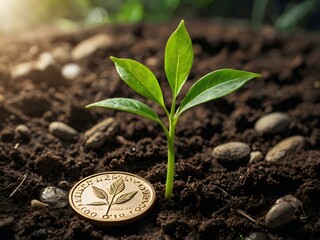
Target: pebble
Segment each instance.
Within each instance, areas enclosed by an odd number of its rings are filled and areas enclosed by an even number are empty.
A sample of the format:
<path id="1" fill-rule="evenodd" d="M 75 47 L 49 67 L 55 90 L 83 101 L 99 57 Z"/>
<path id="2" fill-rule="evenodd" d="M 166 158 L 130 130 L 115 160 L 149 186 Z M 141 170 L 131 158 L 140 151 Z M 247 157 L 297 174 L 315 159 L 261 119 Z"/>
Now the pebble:
<path id="1" fill-rule="evenodd" d="M 286 156 L 286 155 L 294 153 L 303 148 L 304 144 L 304 137 L 300 136 L 291 136 L 281 141 L 268 151 L 265 157 L 266 161 L 276 161 Z"/>
<path id="2" fill-rule="evenodd" d="M 267 226 L 271 228 L 276 228 L 281 226 L 291 221 L 295 218 L 295 212 L 299 209 L 301 205 L 300 201 L 293 196 L 291 195 L 286 195 L 276 200 L 276 202 L 270 209 L 265 217 L 265 221 Z"/>
<path id="3" fill-rule="evenodd" d="M 212 152 L 213 156 L 218 160 L 222 162 L 230 162 L 237 161 L 241 160 L 245 158 L 249 158 L 250 152 L 250 148 L 246 143 L 240 142 L 229 142 L 215 147 Z"/>
<path id="4" fill-rule="evenodd" d="M 29 62 L 21 63 L 15 66 L 11 71 L 11 77 L 14 79 L 29 79 L 37 84 L 42 82 L 46 82 L 49 86 L 53 86 L 66 85 L 67 83 L 62 75 L 60 71 L 60 67 L 54 59 L 51 53 L 45 52 L 40 55 L 38 60 L 35 62 Z"/>
<path id="5" fill-rule="evenodd" d="M 253 232 L 249 234 L 244 237 L 244 240 L 268 240 L 269 238 L 267 234 L 262 232 Z"/>
<path id="6" fill-rule="evenodd" d="M 115 119 L 110 117 L 97 124 L 85 132 L 84 136 L 85 138 L 85 146 L 88 148 L 92 149 L 96 149 L 100 147 L 108 140 L 109 140 L 115 136 L 119 129 L 119 124 L 115 120 Z"/>
<path id="7" fill-rule="evenodd" d="M 301 201 L 297 199 L 297 198 L 292 195 L 286 195 L 276 200 L 276 204 L 279 203 L 283 202 L 287 202 L 293 206 L 296 210 L 300 209 L 301 205 L 302 207 Z"/>
<path id="8" fill-rule="evenodd" d="M 25 139 L 29 139 L 31 135 L 31 130 L 25 125 L 19 125 L 15 128 L 15 132 L 17 136 Z"/>
<path id="9" fill-rule="evenodd" d="M 70 53 L 71 46 L 69 44 L 65 43 L 55 48 L 51 51 L 51 53 L 54 59 L 60 63 L 66 63 L 70 61 Z"/>
<path id="10" fill-rule="evenodd" d="M 28 76 L 30 76 L 32 72 L 34 67 L 34 63 L 30 62 L 26 62 L 16 65 L 11 71 L 11 76 L 13 79 L 17 79 L 28 78 Z"/>
<path id="11" fill-rule="evenodd" d="M 159 61 L 160 60 L 156 57 L 150 57 L 145 60 L 145 64 L 148 66 L 154 66 L 158 65 Z"/>
<path id="12" fill-rule="evenodd" d="M 32 208 L 41 209 L 45 208 L 49 206 L 49 204 L 41 202 L 41 201 L 34 199 L 32 200 L 31 201 L 31 206 Z"/>
<path id="13" fill-rule="evenodd" d="M 290 122 L 290 117 L 288 114 L 280 112 L 275 112 L 266 115 L 259 119 L 256 123 L 254 127 L 257 132 L 261 135 L 268 134 L 274 134 L 282 132 L 286 130 Z"/>
<path id="14" fill-rule="evenodd" d="M 250 154 L 250 161 L 248 162 L 253 163 L 258 162 L 262 160 L 264 158 L 263 154 L 259 151 L 252 151 Z"/>
<path id="15" fill-rule="evenodd" d="M 86 58 L 90 56 L 96 51 L 99 49 L 105 49 L 109 47 L 112 43 L 112 41 L 111 37 L 106 34 L 98 34 L 94 36 L 84 40 L 77 45 L 72 49 L 71 56 L 73 60 L 80 60 Z"/>
<path id="16" fill-rule="evenodd" d="M 8 217 L 0 219 L 0 229 L 11 225 L 14 223 L 14 218 L 11 216 Z"/>
<path id="17" fill-rule="evenodd" d="M 60 181 L 59 180 L 58 187 L 59 187 L 65 190 L 67 190 L 71 187 L 70 186 L 69 182 L 68 182 L 64 180 Z"/>
<path id="18" fill-rule="evenodd" d="M 52 186 L 48 186 L 40 191 L 40 200 L 43 202 L 56 207 L 60 208 L 64 207 L 68 205 L 67 197 L 67 193 L 65 190 Z"/>
<path id="19" fill-rule="evenodd" d="M 61 122 L 56 121 L 49 124 L 49 132 L 53 135 L 59 138 L 66 140 L 73 140 L 77 137 L 78 133 L 76 130 L 66 124 Z"/>
<path id="20" fill-rule="evenodd" d="M 73 80 L 78 77 L 81 71 L 81 69 L 79 65 L 72 63 L 68 63 L 70 64 L 67 64 L 62 67 L 62 71 L 61 72 L 64 78 L 71 80 Z"/>

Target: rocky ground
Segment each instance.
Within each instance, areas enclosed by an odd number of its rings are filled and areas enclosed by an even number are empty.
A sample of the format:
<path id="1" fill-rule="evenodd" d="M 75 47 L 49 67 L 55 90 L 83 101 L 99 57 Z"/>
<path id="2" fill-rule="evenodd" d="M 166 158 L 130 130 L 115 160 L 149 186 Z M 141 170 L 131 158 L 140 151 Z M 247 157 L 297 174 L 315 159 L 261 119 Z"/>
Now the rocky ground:
<path id="1" fill-rule="evenodd" d="M 164 113 L 156 106 L 137 95 L 121 81 L 108 57 L 113 56 L 131 58 L 146 64 L 157 76 L 163 89 L 166 103 L 170 106 L 170 89 L 166 81 L 163 66 L 163 53 L 166 42 L 176 24 L 158 25 L 111 26 L 68 34 L 61 34 L 24 40 L 17 39 L 2 41 L 0 51 L 0 225 L 0 239 L 243 239 L 319 239 L 320 231 L 320 70 L 320 37 L 310 33 L 299 33 L 292 35 L 280 34 L 267 27 L 255 32 L 243 26 L 185 22 L 194 44 L 195 58 L 191 76 L 180 94 L 184 95 L 193 82 L 210 71 L 227 67 L 261 73 L 264 77 L 252 81 L 240 90 L 222 99 L 196 107 L 183 115 L 177 128 L 176 149 L 176 169 L 173 199 L 164 199 L 166 168 L 166 143 L 161 128 L 148 120 L 129 114 L 102 109 L 87 110 L 83 107 L 89 103 L 111 97 L 132 97 L 148 103 L 164 118 Z M 157 199 L 155 207 L 144 219 L 126 226 L 111 228 L 98 227 L 77 218 L 68 205 L 66 199 L 67 192 L 73 184 L 82 178 L 98 172 L 112 170 L 131 172 L 145 178 L 153 184 L 156 191 Z M 58 196 L 51 193 L 53 188 L 58 188 Z"/>

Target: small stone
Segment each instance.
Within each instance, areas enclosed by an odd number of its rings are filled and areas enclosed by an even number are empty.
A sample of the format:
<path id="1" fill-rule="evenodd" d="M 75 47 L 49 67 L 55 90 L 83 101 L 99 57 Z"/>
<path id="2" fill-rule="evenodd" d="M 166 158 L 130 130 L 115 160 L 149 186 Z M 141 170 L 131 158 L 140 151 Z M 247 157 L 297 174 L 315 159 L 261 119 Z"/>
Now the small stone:
<path id="1" fill-rule="evenodd" d="M 260 135 L 269 134 L 274 134 L 282 132 L 286 130 L 290 122 L 290 118 L 288 114 L 283 113 L 279 112 L 275 112 L 266 115 L 261 118 L 257 121 L 255 125 L 255 129 Z"/>
<path id="2" fill-rule="evenodd" d="M 27 62 L 19 64 L 14 67 L 11 72 L 11 77 L 14 79 L 29 79 L 36 84 L 40 83 L 45 82 L 50 86 L 68 85 L 67 84 L 60 71 L 60 67 L 54 59 L 51 53 L 46 52 L 41 54 L 36 62 Z"/>
<path id="3" fill-rule="evenodd" d="M 67 206 L 68 204 L 67 197 L 67 193 L 66 191 L 56 187 L 52 186 L 49 186 L 41 190 L 40 195 L 40 200 L 45 203 L 47 203 L 50 205 L 61 208 Z"/>
<path id="4" fill-rule="evenodd" d="M 14 218 L 12 216 L 8 216 L 10 217 L 2 218 L 0 220 L 0 229 L 11 225 L 14 223 Z"/>
<path id="5" fill-rule="evenodd" d="M 41 201 L 34 199 L 32 200 L 31 201 L 31 207 L 38 209 L 42 209 L 48 207 L 49 205 L 49 204 L 41 202 Z"/>
<path id="6" fill-rule="evenodd" d="M 30 62 L 26 62 L 16 65 L 11 71 L 11 76 L 13 79 L 17 79 L 28 78 L 33 70 L 34 66 L 34 63 Z"/>
<path id="7" fill-rule="evenodd" d="M 73 140 L 77 137 L 78 133 L 76 130 L 66 124 L 61 122 L 56 121 L 49 124 L 49 132 L 53 135 L 64 140 Z"/>
<path id="8" fill-rule="evenodd" d="M 259 151 L 252 151 L 250 154 L 250 161 L 248 162 L 253 163 L 258 162 L 264 158 L 263 154 Z"/>
<path id="9" fill-rule="evenodd" d="M 269 238 L 267 234 L 262 232 L 253 232 L 249 234 L 244 237 L 244 240 L 268 240 Z"/>
<path id="10" fill-rule="evenodd" d="M 276 200 L 276 204 L 279 203 L 283 202 L 287 202 L 293 206 L 296 210 L 300 209 L 302 205 L 300 200 L 299 200 L 295 197 L 292 195 L 286 195 Z"/>
<path id="11" fill-rule="evenodd" d="M 71 46 L 69 44 L 65 43 L 53 49 L 51 53 L 54 59 L 60 63 L 64 64 L 70 61 L 70 53 Z"/>
<path id="12" fill-rule="evenodd" d="M 42 82 L 44 81 L 48 83 L 48 85 L 53 86 L 66 85 L 66 82 L 60 71 L 60 67 L 54 59 L 53 55 L 50 53 L 46 52 L 41 54 L 38 60 L 35 64 L 35 72 L 33 77 L 32 80 L 37 83 L 38 82 Z"/>
<path id="13" fill-rule="evenodd" d="M 250 152 L 250 148 L 246 143 L 240 142 L 230 142 L 228 143 L 222 144 L 214 148 L 212 152 L 213 156 L 218 160 L 222 162 L 229 162 L 238 161 L 247 158 L 249 159 Z"/>
<path id="14" fill-rule="evenodd" d="M 69 190 L 70 186 L 69 182 L 68 182 L 64 180 L 60 181 L 59 180 L 58 187 L 59 187 L 65 190 Z"/>
<path id="15" fill-rule="evenodd" d="M 280 202 L 275 204 L 274 204 L 268 212 L 265 218 L 266 225 L 271 228 L 276 228 L 281 226 L 291 221 L 295 218 L 295 209 L 290 203 L 286 202 Z"/>
<path id="16" fill-rule="evenodd" d="M 31 130 L 25 125 L 19 125 L 15 128 L 15 132 L 18 137 L 25 139 L 30 139 L 31 135 Z"/>
<path id="17" fill-rule="evenodd" d="M 150 57 L 146 59 L 145 64 L 149 66 L 154 66 L 158 65 L 159 61 L 160 60 L 156 57 Z"/>
<path id="18" fill-rule="evenodd" d="M 39 49 L 40 50 L 38 46 L 36 45 L 34 45 L 29 48 L 29 53 L 33 56 L 34 56 L 39 53 Z"/>
<path id="19" fill-rule="evenodd" d="M 109 47 L 112 43 L 112 39 L 108 35 L 104 34 L 98 34 L 94 36 L 82 41 L 76 46 L 74 48 L 71 53 L 72 59 L 75 60 L 80 60 L 86 58 L 90 56 L 96 51 L 99 49 L 105 49 Z"/>
<path id="20" fill-rule="evenodd" d="M 291 136 L 281 141 L 268 151 L 265 157 L 266 161 L 276 161 L 280 159 L 281 159 L 287 155 L 292 154 L 303 148 L 304 144 L 304 137 L 300 136 Z"/>
<path id="21" fill-rule="evenodd" d="M 115 136 L 119 129 L 119 126 L 118 122 L 116 122 L 114 118 L 108 118 L 97 124 L 85 132 L 84 136 L 85 138 L 85 146 L 91 149 L 96 149 L 100 147 L 108 140 L 109 140 Z"/>
<path id="22" fill-rule="evenodd" d="M 79 75 L 81 71 L 81 69 L 79 65 L 73 63 L 69 63 L 69 64 L 64 65 L 62 69 L 62 73 L 63 77 L 67 79 L 72 80 L 79 76 Z"/>

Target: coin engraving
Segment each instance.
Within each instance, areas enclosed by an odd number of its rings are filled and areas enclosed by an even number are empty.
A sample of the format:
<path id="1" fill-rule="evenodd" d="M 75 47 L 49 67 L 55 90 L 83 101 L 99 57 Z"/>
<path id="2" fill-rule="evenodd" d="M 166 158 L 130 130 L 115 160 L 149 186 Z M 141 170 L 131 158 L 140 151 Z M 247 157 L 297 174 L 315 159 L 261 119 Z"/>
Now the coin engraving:
<path id="1" fill-rule="evenodd" d="M 82 217 L 95 223 L 102 225 L 112 225 L 124 223 L 132 221 L 144 215 L 153 206 L 155 199 L 155 193 L 151 184 L 145 180 L 133 174 L 121 172 L 104 172 L 87 177 L 74 185 L 69 194 L 69 201 L 72 208 Z"/>
<path id="2" fill-rule="evenodd" d="M 112 205 L 117 204 L 122 204 L 127 202 L 133 198 L 136 194 L 138 191 L 131 192 L 125 193 L 121 195 L 114 201 L 115 197 L 125 189 L 125 185 L 123 180 L 124 179 L 120 178 L 119 179 L 112 183 L 108 191 L 111 196 L 111 200 L 109 204 L 108 199 L 108 194 L 104 190 L 94 186 L 92 186 L 94 195 L 98 198 L 103 199 L 106 201 L 104 202 L 93 202 L 87 205 L 97 206 L 108 205 L 105 215 L 107 215 Z"/>

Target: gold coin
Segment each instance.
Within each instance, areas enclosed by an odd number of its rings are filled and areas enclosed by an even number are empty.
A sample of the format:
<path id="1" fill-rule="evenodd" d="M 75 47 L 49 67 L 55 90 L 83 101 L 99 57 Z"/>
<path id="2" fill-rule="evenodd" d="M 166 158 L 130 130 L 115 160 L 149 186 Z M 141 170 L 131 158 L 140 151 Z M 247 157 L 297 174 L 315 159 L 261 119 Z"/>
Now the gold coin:
<path id="1" fill-rule="evenodd" d="M 69 194 L 69 202 L 73 210 L 82 218 L 98 225 L 107 226 L 114 226 L 129 223 L 137 220 L 144 216 L 152 207 L 155 201 L 155 192 L 153 186 L 146 180 L 134 174 L 123 172 L 112 171 L 108 172 L 103 172 L 89 176 L 76 183 L 70 191 Z"/>

